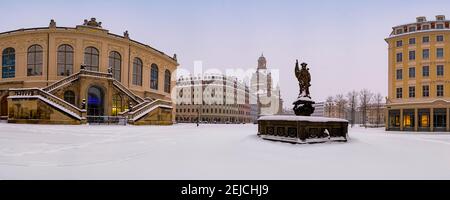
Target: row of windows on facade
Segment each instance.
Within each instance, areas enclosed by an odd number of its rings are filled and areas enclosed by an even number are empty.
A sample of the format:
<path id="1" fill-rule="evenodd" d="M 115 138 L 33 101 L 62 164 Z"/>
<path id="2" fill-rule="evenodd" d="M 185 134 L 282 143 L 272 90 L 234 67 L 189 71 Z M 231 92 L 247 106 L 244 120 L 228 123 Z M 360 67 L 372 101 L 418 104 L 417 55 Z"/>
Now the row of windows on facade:
<path id="1" fill-rule="evenodd" d="M 433 127 L 438 128 L 446 128 L 447 120 L 447 114 L 446 116 L 447 108 L 434 108 L 428 109 L 417 109 L 418 121 L 418 128 L 430 128 L 431 123 L 430 119 L 433 117 Z M 415 116 L 416 112 L 415 109 L 406 109 L 402 111 L 403 117 L 402 124 L 404 128 L 414 128 L 416 124 L 415 123 Z M 400 127 L 401 119 L 400 110 L 390 110 L 389 113 L 389 127 Z M 432 117 L 431 114 L 431 109 L 434 112 Z"/>
<path id="2" fill-rule="evenodd" d="M 444 65 L 437 65 L 436 68 L 436 75 L 440 77 L 444 76 Z M 429 77 L 430 75 L 430 67 L 428 66 L 423 66 L 422 69 L 422 77 Z M 410 67 L 408 70 L 408 74 L 410 79 L 414 79 L 416 76 L 416 68 L 414 67 Z M 396 72 L 396 80 L 402 80 L 403 78 L 403 69 L 397 69 Z"/>
<path id="3" fill-rule="evenodd" d="M 429 36 L 426 36 L 422 37 L 422 43 L 424 44 L 428 44 L 430 42 L 430 38 Z M 411 45 L 416 45 L 416 38 L 409 38 L 408 40 L 408 44 Z M 443 35 L 440 35 L 436 36 L 436 42 L 444 42 L 444 37 Z M 403 40 L 400 40 L 396 41 L 396 47 L 402 47 L 403 45 Z"/>
<path id="4" fill-rule="evenodd" d="M 443 97 L 444 95 L 444 85 L 436 85 L 436 96 L 439 97 Z M 430 95 L 430 86 L 428 85 L 423 85 L 422 88 L 422 97 L 429 97 Z M 409 98 L 415 98 L 416 96 L 416 87 L 414 86 L 410 86 L 408 89 L 409 94 Z M 396 98 L 399 99 L 403 98 L 403 88 L 396 88 Z"/>
<path id="5" fill-rule="evenodd" d="M 431 24 L 425 24 L 420 27 L 418 27 L 422 30 L 430 30 L 432 27 L 433 29 L 433 27 L 429 25 Z M 443 23 L 439 23 L 434 26 L 435 29 L 443 29 L 445 28 L 445 24 Z M 415 26 L 410 26 L 407 31 L 408 32 L 413 32 L 417 31 L 417 27 Z M 405 32 L 404 29 L 400 28 L 395 30 L 397 35 L 399 34 L 403 34 Z"/>
<path id="6" fill-rule="evenodd" d="M 202 109 L 202 112 L 205 113 L 209 113 L 226 114 L 237 114 L 244 115 L 244 114 L 248 115 L 251 113 L 247 112 L 241 111 L 236 111 L 217 109 L 217 108 L 215 109 Z M 199 109 L 176 109 L 176 112 L 179 113 L 191 113 L 191 111 L 195 113 L 198 113 L 199 111 Z"/>
<path id="7" fill-rule="evenodd" d="M 74 51 L 72 46 L 64 44 L 58 47 L 57 58 L 57 74 L 60 76 L 68 76 L 73 73 L 74 57 Z M 27 76 L 42 76 L 43 56 L 43 48 L 39 45 L 33 45 L 28 48 L 27 55 Z M 2 78 L 15 78 L 16 53 L 14 48 L 6 48 L 2 53 Z M 86 47 L 84 54 L 84 63 L 87 70 L 94 71 L 99 71 L 99 59 L 100 55 L 98 50 L 94 47 Z M 121 74 L 122 56 L 116 50 L 109 53 L 109 66 L 112 70 L 113 76 L 116 80 L 121 81 Z M 133 66 L 132 83 L 138 86 L 142 86 L 143 67 L 143 63 L 141 59 L 137 57 L 133 59 Z M 158 66 L 155 64 L 151 64 L 150 84 L 150 88 L 158 91 L 159 70 Z M 170 94 L 171 75 L 171 71 L 165 70 L 164 91 Z"/>
<path id="8" fill-rule="evenodd" d="M 427 60 L 430 59 L 430 49 L 423 49 L 422 52 L 422 58 L 423 60 Z M 437 48 L 436 51 L 436 57 L 439 59 L 443 59 L 444 57 L 444 48 Z M 414 50 L 412 50 L 408 52 L 409 61 L 417 60 L 416 59 L 416 51 Z M 396 56 L 396 62 L 403 62 L 403 53 L 397 53 Z"/>

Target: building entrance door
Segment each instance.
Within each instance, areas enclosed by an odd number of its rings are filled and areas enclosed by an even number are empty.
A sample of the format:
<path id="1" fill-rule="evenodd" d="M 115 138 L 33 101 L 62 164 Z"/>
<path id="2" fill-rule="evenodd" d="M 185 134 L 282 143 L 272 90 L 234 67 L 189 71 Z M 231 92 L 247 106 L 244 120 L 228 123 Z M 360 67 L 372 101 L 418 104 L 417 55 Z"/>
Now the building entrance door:
<path id="1" fill-rule="evenodd" d="M 87 111 L 87 115 L 90 116 L 103 116 L 104 114 L 104 92 L 99 88 L 95 86 L 88 88 L 88 94 Z"/>

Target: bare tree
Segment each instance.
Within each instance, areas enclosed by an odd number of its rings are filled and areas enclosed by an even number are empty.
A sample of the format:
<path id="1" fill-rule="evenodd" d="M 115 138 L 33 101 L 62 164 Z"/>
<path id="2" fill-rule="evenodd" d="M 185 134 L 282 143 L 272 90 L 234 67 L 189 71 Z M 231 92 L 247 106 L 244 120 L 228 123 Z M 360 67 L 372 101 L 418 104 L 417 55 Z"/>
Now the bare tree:
<path id="1" fill-rule="evenodd" d="M 344 95 L 340 94 L 335 97 L 335 104 L 337 108 L 338 114 L 338 118 L 343 118 L 344 120 L 345 116 L 345 110 L 347 102 L 345 98 L 344 99 Z"/>
<path id="2" fill-rule="evenodd" d="M 356 110 L 358 102 L 358 92 L 354 91 L 347 93 L 347 98 L 348 104 L 350 111 L 351 127 L 353 127 L 355 123 L 356 117 Z"/>
<path id="3" fill-rule="evenodd" d="M 362 89 L 364 90 L 361 90 L 359 95 L 360 99 L 360 107 L 362 114 L 363 126 L 367 128 L 366 124 L 367 120 L 367 113 L 368 107 L 372 98 L 373 94 L 372 92 L 367 89 Z"/>
<path id="4" fill-rule="evenodd" d="M 377 93 L 373 98 L 375 104 L 376 114 L 376 127 L 378 127 L 381 121 L 381 112 L 382 102 L 384 98 L 380 93 Z"/>
<path id="5" fill-rule="evenodd" d="M 327 115 L 327 117 L 332 117 L 331 115 L 334 103 L 334 101 L 333 97 L 329 96 L 326 101 L 325 104 L 325 108 Z"/>

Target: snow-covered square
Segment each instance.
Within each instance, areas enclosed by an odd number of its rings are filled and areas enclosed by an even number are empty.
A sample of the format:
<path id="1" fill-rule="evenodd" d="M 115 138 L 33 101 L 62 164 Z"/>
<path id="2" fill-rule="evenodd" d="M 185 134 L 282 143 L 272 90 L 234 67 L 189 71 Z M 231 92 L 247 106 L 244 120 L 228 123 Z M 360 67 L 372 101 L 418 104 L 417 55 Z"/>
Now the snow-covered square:
<path id="1" fill-rule="evenodd" d="M 386 132 L 382 129 L 349 128 L 350 139 L 348 143 L 332 143 L 297 145 L 263 140 L 257 137 L 257 126 L 252 124 L 242 125 L 210 125 L 180 124 L 172 126 L 107 126 L 27 125 L 0 123 L 0 179 L 158 179 L 207 179 L 273 179 L 277 180 L 296 179 L 450 179 L 450 135 L 443 133 L 428 133 Z"/>

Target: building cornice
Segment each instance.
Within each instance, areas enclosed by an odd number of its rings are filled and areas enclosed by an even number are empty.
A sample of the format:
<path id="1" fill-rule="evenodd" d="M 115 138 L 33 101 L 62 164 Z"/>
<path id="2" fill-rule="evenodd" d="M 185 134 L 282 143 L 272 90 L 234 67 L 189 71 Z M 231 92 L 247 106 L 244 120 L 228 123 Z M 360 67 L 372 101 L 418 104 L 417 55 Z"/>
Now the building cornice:
<path id="1" fill-rule="evenodd" d="M 416 34 L 432 32 L 450 32 L 450 29 L 432 29 L 428 30 L 424 30 L 412 32 L 405 33 L 397 35 L 393 35 L 389 37 L 386 38 L 385 41 L 388 42 L 388 40 L 397 38 L 406 36 L 410 36 Z"/>
<path id="2" fill-rule="evenodd" d="M 170 60 L 168 61 L 177 66 L 179 65 L 175 58 L 169 56 L 163 52 L 154 48 L 149 45 L 115 34 L 111 33 L 107 30 L 99 28 L 92 27 L 80 25 L 75 28 L 71 27 L 57 27 L 53 28 L 49 27 L 24 28 L 0 33 L 0 38 L 3 37 L 16 36 L 16 35 L 32 33 L 49 33 L 63 31 L 80 31 L 76 33 L 92 35 L 108 37 L 112 39 L 120 40 L 122 42 L 129 43 L 141 48 L 149 50 L 165 59 Z M 90 30 L 92 31 L 85 31 Z"/>

